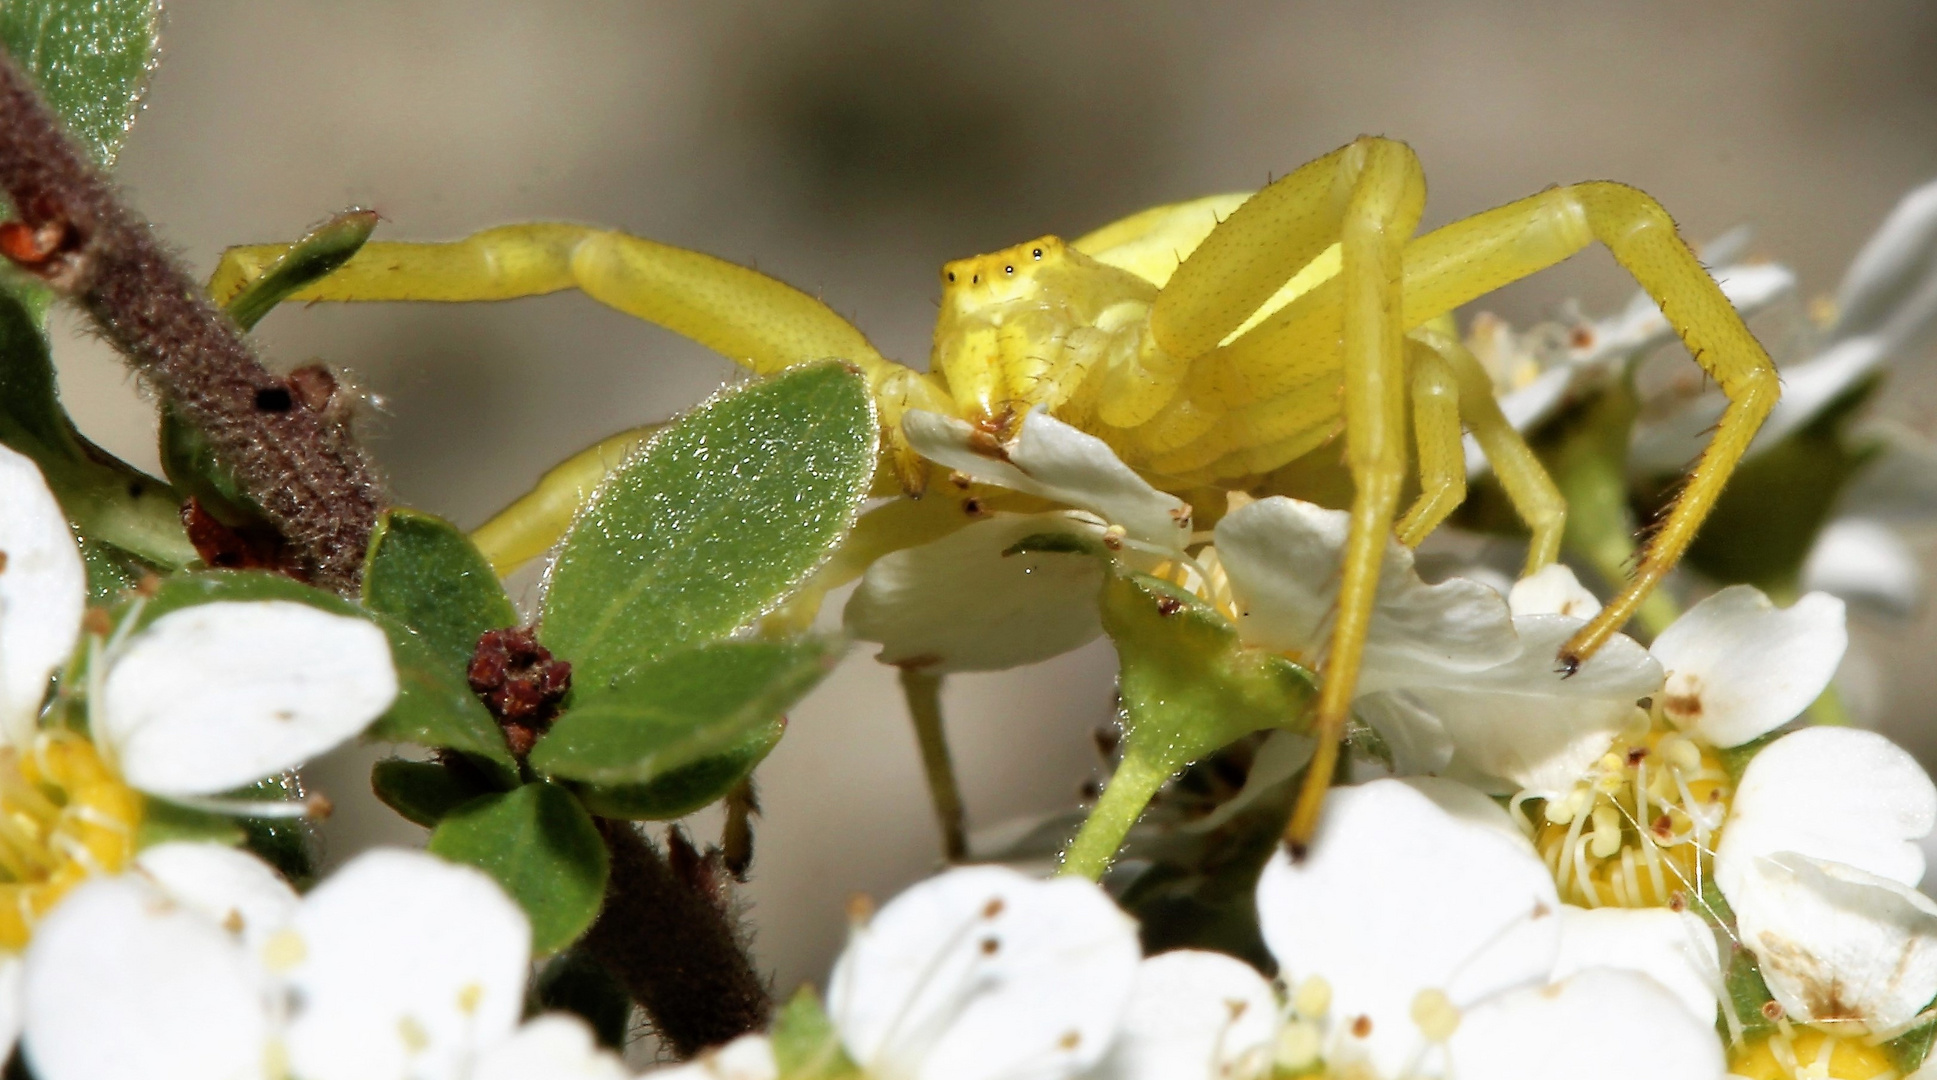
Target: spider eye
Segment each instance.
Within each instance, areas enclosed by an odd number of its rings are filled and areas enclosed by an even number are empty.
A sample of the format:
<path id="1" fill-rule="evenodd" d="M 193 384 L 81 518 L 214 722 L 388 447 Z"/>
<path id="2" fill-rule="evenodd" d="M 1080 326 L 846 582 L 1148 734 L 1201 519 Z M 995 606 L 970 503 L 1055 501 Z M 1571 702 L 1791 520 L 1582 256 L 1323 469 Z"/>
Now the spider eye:
<path id="1" fill-rule="evenodd" d="M 946 280 L 953 283 L 956 279 L 956 274 L 952 271 L 946 273 Z"/>
<path id="2" fill-rule="evenodd" d="M 1013 275 L 1014 271 L 1013 265 L 1005 265 L 1004 270 L 1006 275 Z"/>
<path id="3" fill-rule="evenodd" d="M 973 275 L 971 279 L 972 283 L 979 283 L 979 274 Z"/>
<path id="4" fill-rule="evenodd" d="M 1036 248 L 1032 250 L 1032 255 L 1034 259 L 1039 261 L 1043 256 L 1043 250 L 1040 248 Z"/>

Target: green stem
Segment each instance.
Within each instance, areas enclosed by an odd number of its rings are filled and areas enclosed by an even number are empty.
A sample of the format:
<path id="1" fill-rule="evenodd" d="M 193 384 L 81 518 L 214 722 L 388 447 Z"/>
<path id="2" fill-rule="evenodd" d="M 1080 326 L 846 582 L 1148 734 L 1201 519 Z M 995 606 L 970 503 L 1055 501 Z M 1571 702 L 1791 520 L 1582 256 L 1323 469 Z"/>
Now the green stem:
<path id="1" fill-rule="evenodd" d="M 900 673 L 900 681 L 919 744 L 923 767 L 941 834 L 945 859 L 950 862 L 963 861 L 968 853 L 964 806 L 947 743 L 940 701 L 943 676 L 903 667 Z"/>
<path id="2" fill-rule="evenodd" d="M 1111 864 L 1128 833 L 1143 813 L 1151 799 L 1175 770 L 1165 762 L 1154 761 L 1127 748 L 1125 755 L 1090 815 L 1063 854 L 1059 873 L 1098 880 Z"/>

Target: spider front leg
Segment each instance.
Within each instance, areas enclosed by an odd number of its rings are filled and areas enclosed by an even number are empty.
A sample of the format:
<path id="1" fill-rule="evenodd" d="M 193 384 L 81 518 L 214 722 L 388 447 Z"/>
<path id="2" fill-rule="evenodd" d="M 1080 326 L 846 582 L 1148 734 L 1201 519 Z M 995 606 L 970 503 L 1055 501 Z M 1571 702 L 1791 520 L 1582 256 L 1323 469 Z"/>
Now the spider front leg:
<path id="1" fill-rule="evenodd" d="M 1465 500 L 1466 478 L 1460 414 L 1461 396 L 1454 370 L 1432 349 L 1415 340 L 1408 340 L 1406 352 L 1410 367 L 1410 394 L 1421 494 L 1395 526 L 1398 541 L 1408 547 L 1416 547 Z"/>
<path id="2" fill-rule="evenodd" d="M 1295 858 L 1303 853 L 1315 830 L 1323 800 L 1334 773 L 1374 609 L 1380 568 L 1393 525 L 1406 464 L 1405 428 L 1406 380 L 1401 294 L 1404 246 L 1423 209 L 1424 177 L 1416 158 L 1402 144 L 1380 141 L 1365 145 L 1364 162 L 1347 207 L 1341 236 L 1342 264 L 1344 411 L 1346 422 L 1346 464 L 1356 485 L 1330 643 L 1322 668 L 1322 680 L 1312 732 L 1318 744 L 1286 830 Z"/>
<path id="3" fill-rule="evenodd" d="M 884 358 L 860 331 L 819 300 L 771 277 L 714 257 L 624 234 L 567 224 L 535 223 L 490 229 L 450 243 L 371 242 L 331 275 L 289 297 L 293 301 L 418 301 L 451 302 L 513 299 L 577 288 L 602 303 L 681 334 L 758 373 L 770 373 L 798 363 L 829 358 L 842 359 L 866 373 L 881 415 L 884 447 L 903 487 L 919 490 L 927 470 L 901 436 L 900 417 L 910 407 L 952 414 L 950 398 L 928 377 Z M 233 248 L 224 253 L 208 290 L 221 303 L 263 272 L 288 249 L 285 244 Z"/>
<path id="4" fill-rule="evenodd" d="M 1776 370 L 1741 318 L 1680 236 L 1666 211 L 1647 194 L 1617 183 L 1594 182 L 1553 189 L 1445 227 L 1415 241 L 1406 251 L 1406 324 L 1418 325 L 1498 287 L 1554 264 L 1598 239 L 1656 302 L 1697 363 L 1717 382 L 1729 401 L 1711 440 L 1670 509 L 1643 548 L 1630 581 L 1596 616 L 1563 646 L 1557 661 L 1570 674 L 1625 625 L 1656 585 L 1679 560 L 1780 394 Z"/>

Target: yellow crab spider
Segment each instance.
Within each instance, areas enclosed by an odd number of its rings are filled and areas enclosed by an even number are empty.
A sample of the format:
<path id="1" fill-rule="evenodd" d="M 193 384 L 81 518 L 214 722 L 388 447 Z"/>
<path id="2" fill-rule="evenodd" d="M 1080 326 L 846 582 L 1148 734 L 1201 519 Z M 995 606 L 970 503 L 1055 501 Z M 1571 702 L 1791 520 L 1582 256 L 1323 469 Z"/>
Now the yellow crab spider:
<path id="1" fill-rule="evenodd" d="M 1170 491 L 1242 487 L 1344 435 L 1343 459 L 1354 485 L 1334 623 L 1312 727 L 1319 747 L 1286 834 L 1296 850 L 1310 837 L 1335 766 L 1371 617 L 1386 537 L 1416 545 L 1463 499 L 1462 425 L 1479 439 L 1533 533 L 1529 570 L 1555 558 L 1565 511 L 1552 484 L 1500 414 L 1485 376 L 1448 328 L 1453 308 L 1601 242 L 1653 298 L 1730 402 L 1711 440 L 1620 593 L 1564 646 L 1556 661 L 1569 673 L 1619 630 L 1683 552 L 1779 394 L 1774 366 L 1652 197 L 1609 181 L 1560 186 L 1415 237 L 1425 198 L 1424 172 L 1407 145 L 1369 136 L 1298 168 L 1250 197 L 1222 196 L 1145 211 L 1068 244 L 1052 236 L 946 265 L 930 372 L 921 374 L 881 357 L 860 332 L 813 297 L 739 265 L 615 232 L 558 224 L 509 225 L 448 244 L 371 243 L 336 273 L 292 299 L 455 301 L 509 299 L 571 288 L 705 344 L 760 373 L 833 355 L 866 371 L 880 407 L 888 462 L 909 492 L 919 492 L 927 472 L 900 437 L 899 418 L 910 407 L 949 413 L 1005 438 L 1036 405 L 1106 440 L 1129 465 Z M 230 250 L 210 287 L 220 301 L 275 260 L 282 246 Z M 1412 454 L 1411 429 L 1422 495 L 1402 517 L 1398 506 Z"/>

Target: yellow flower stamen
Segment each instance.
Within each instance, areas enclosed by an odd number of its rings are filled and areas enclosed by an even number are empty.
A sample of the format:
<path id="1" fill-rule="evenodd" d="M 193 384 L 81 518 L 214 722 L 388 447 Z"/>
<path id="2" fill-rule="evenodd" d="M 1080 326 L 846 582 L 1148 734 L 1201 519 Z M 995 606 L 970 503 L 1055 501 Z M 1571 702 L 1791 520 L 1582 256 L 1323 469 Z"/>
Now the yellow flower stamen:
<path id="1" fill-rule="evenodd" d="M 1747 1080 L 1895 1080 L 1899 1075 L 1887 1051 L 1860 1038 L 1835 1035 L 1815 1028 L 1786 1027 L 1753 1040 L 1730 1055 L 1730 1074 Z"/>
<path id="2" fill-rule="evenodd" d="M 92 875 L 119 873 L 131 859 L 142 812 L 141 798 L 104 763 L 90 741 L 69 732 L 40 733 L 30 753 L 0 752 L 0 948 L 18 950 L 27 944 L 34 925 L 70 889 Z"/>

